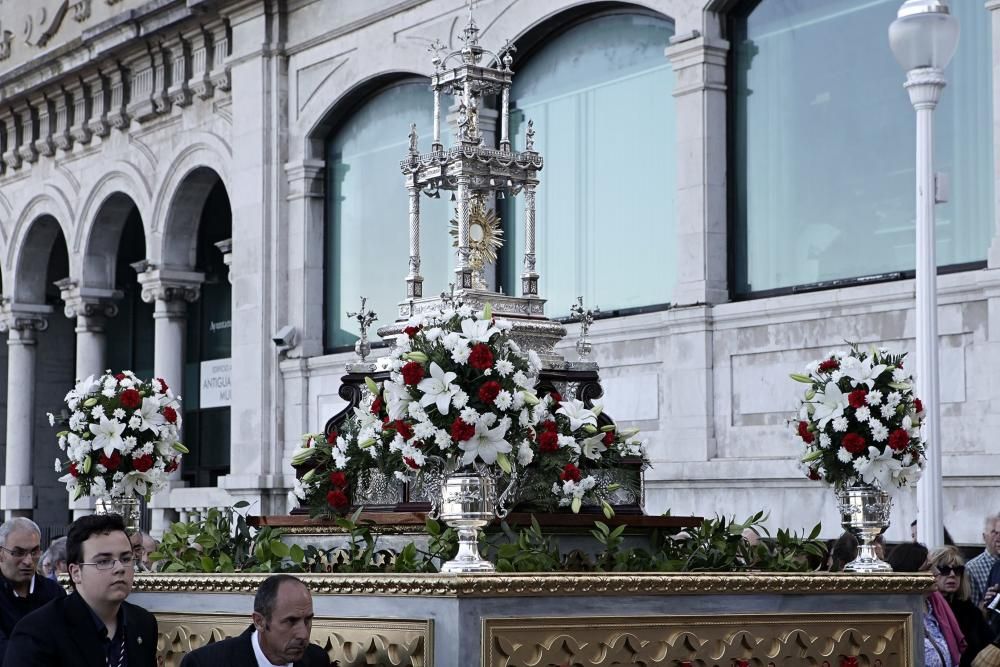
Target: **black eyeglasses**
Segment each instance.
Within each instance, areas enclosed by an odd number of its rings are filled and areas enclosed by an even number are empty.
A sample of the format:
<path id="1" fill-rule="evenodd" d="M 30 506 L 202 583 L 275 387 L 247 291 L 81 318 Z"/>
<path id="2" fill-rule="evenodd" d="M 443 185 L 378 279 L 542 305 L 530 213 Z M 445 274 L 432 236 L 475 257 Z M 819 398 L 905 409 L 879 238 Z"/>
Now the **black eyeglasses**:
<path id="1" fill-rule="evenodd" d="M 37 546 L 30 550 L 26 550 L 19 547 L 11 549 L 0 545 L 0 549 L 10 554 L 16 560 L 20 560 L 30 555 L 34 559 L 39 558 L 42 552 L 39 546 Z"/>
<path id="2" fill-rule="evenodd" d="M 948 576 L 954 573 L 956 577 L 962 577 L 966 567 L 962 565 L 951 566 L 945 565 L 941 565 L 936 567 L 937 573 L 941 576 Z"/>
<path id="3" fill-rule="evenodd" d="M 105 557 L 99 558 L 92 562 L 82 562 L 77 564 L 82 566 L 85 565 L 93 566 L 99 570 L 109 570 L 114 568 L 116 562 L 121 563 L 123 567 L 127 568 L 132 566 L 135 559 L 132 555 L 125 555 L 120 558 L 115 558 Z"/>

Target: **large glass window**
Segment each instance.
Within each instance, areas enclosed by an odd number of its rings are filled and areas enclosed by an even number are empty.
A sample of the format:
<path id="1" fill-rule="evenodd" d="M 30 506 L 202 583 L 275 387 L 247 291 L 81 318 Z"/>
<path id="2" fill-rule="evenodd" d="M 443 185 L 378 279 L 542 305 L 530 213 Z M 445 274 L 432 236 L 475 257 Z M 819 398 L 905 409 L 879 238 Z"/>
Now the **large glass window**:
<path id="1" fill-rule="evenodd" d="M 888 48 L 887 29 L 900 6 L 898 0 L 766 0 L 750 4 L 732 19 L 731 136 L 731 215 L 733 219 L 733 289 L 739 295 L 912 270 L 915 263 L 915 115 L 903 86 L 905 76 Z M 993 196 L 990 22 L 981 2 L 953 2 L 950 7 L 962 25 L 959 49 L 946 74 L 949 81 L 935 115 L 936 169 L 950 174 L 951 202 L 937 206 L 937 257 L 940 266 L 984 262 L 993 231 Z"/>
<path id="2" fill-rule="evenodd" d="M 537 197 L 537 250 L 541 295 L 549 301 L 548 315 L 567 315 L 578 294 L 605 311 L 669 303 L 676 280 L 675 145 L 676 130 L 673 91 L 674 74 L 663 52 L 674 30 L 670 22 L 648 14 L 607 13 L 577 23 L 516 63 L 512 92 L 512 132 L 516 147 L 523 150 L 525 122 L 532 118 L 537 133 L 536 146 L 546 160 Z M 499 274 L 507 292 L 519 291 L 523 252 L 523 199 L 522 195 L 502 207 L 507 242 Z"/>
<path id="3" fill-rule="evenodd" d="M 408 195 L 399 165 L 407 153 L 411 122 L 417 124 L 420 151 L 429 153 L 432 136 L 433 97 L 427 80 L 411 80 L 388 87 L 371 97 L 335 129 L 326 146 L 327 204 L 325 250 L 325 346 L 329 351 L 353 345 L 360 333 L 355 320 L 346 317 L 347 310 L 356 311 L 362 294 L 379 317 L 378 327 L 396 320 L 397 304 L 405 298 L 405 278 L 408 268 Z M 447 227 L 451 213 L 448 198 L 432 199 L 421 196 L 421 253 L 425 295 L 433 295 L 447 289 L 454 263 Z"/>

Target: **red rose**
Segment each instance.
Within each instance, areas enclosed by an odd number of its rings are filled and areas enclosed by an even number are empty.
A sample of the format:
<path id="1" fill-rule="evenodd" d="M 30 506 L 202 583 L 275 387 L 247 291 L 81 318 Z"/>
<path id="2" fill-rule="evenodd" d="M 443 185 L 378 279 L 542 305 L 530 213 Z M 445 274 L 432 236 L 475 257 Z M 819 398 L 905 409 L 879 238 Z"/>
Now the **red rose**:
<path id="1" fill-rule="evenodd" d="M 335 444 L 338 434 L 336 431 L 332 431 L 328 433 L 325 436 L 327 444 Z"/>
<path id="2" fill-rule="evenodd" d="M 808 444 L 812 443 L 815 438 L 812 432 L 808 428 L 808 423 L 805 421 L 800 421 L 798 425 L 798 435 Z"/>
<path id="3" fill-rule="evenodd" d="M 417 362 L 412 361 L 405 364 L 401 370 L 404 382 L 407 385 L 416 385 L 424 378 L 425 372 L 423 366 Z"/>
<path id="4" fill-rule="evenodd" d="M 810 468 L 807 477 L 811 480 L 815 481 L 820 480 L 820 476 L 817 470 L 813 468 Z"/>
<path id="5" fill-rule="evenodd" d="M 842 440 L 842 446 L 849 452 L 853 454 L 859 454 L 865 451 L 866 445 L 865 439 L 860 435 L 853 433 L 847 433 Z"/>
<path id="6" fill-rule="evenodd" d="M 475 426 L 467 424 L 465 421 L 460 418 L 456 418 L 451 425 L 451 436 L 454 441 L 459 442 L 468 440 L 475 435 Z"/>
<path id="7" fill-rule="evenodd" d="M 402 420 L 397 420 L 390 425 L 403 439 L 408 440 L 413 436 L 413 430 L 410 424 Z"/>
<path id="8" fill-rule="evenodd" d="M 924 409 L 922 402 L 918 399 L 914 399 L 914 409 L 917 414 L 923 413 Z"/>
<path id="9" fill-rule="evenodd" d="M 130 388 L 123 391 L 119 397 L 119 400 L 122 407 L 126 409 L 130 409 L 134 410 L 140 406 L 142 401 L 142 397 L 137 390 Z"/>
<path id="10" fill-rule="evenodd" d="M 339 509 L 346 507 L 350 503 L 347 496 L 342 490 L 330 490 L 327 495 L 327 501 L 329 506 Z"/>
<path id="11" fill-rule="evenodd" d="M 848 397 L 850 406 L 856 409 L 865 405 L 865 400 L 868 392 L 867 389 L 861 388 L 851 391 Z"/>
<path id="12" fill-rule="evenodd" d="M 71 476 L 75 478 L 79 478 L 79 472 L 76 464 L 72 462 L 69 466 L 68 471 Z"/>
<path id="13" fill-rule="evenodd" d="M 559 449 L 558 442 L 558 435 L 553 431 L 546 430 L 541 432 L 538 436 L 539 449 L 543 452 L 554 452 Z"/>
<path id="14" fill-rule="evenodd" d="M 177 417 L 177 413 L 175 409 L 169 406 L 167 406 L 162 409 L 162 413 L 167 422 L 172 423 L 176 423 Z"/>
<path id="15" fill-rule="evenodd" d="M 120 373 L 118 373 L 114 374 L 115 379 L 119 382 L 120 382 L 126 378 L 126 374 L 118 372 Z"/>
<path id="16" fill-rule="evenodd" d="M 148 454 L 133 459 L 132 465 L 135 470 L 139 472 L 145 472 L 149 470 L 153 467 L 154 461 L 152 455 Z"/>
<path id="17" fill-rule="evenodd" d="M 900 451 L 906 448 L 909 444 L 910 438 L 907 432 L 902 429 L 894 429 L 889 435 L 888 444 L 891 449 L 896 451 Z"/>
<path id="18" fill-rule="evenodd" d="M 416 336 L 419 331 L 419 327 L 411 326 L 406 326 L 403 331 L 408 337 L 408 338 L 412 339 Z"/>
<path id="19" fill-rule="evenodd" d="M 418 469 L 420 467 L 412 457 L 403 457 L 404 463 L 409 467 L 413 469 Z"/>
<path id="20" fill-rule="evenodd" d="M 479 399 L 483 402 L 489 404 L 495 400 L 502 388 L 499 382 L 495 381 L 488 381 L 481 386 L 478 393 Z"/>
<path id="21" fill-rule="evenodd" d="M 329 478 L 330 483 L 336 487 L 342 488 L 347 486 L 347 479 L 345 474 L 341 471 L 335 471 L 330 473 Z"/>
<path id="22" fill-rule="evenodd" d="M 563 470 L 560 474 L 560 478 L 563 482 L 568 481 L 579 482 L 581 478 L 581 473 L 577 466 L 571 463 L 565 465 Z"/>
<path id="23" fill-rule="evenodd" d="M 382 411 L 383 405 L 382 399 L 380 397 L 376 397 L 373 402 L 370 408 L 371 413 L 377 415 Z"/>
<path id="24" fill-rule="evenodd" d="M 607 431 L 602 439 L 602 443 L 606 446 L 610 446 L 614 443 L 615 435 L 613 431 Z"/>
<path id="25" fill-rule="evenodd" d="M 550 396 L 553 402 L 557 404 L 562 402 L 562 397 L 559 392 L 552 390 L 554 391 L 549 392 L 549 396 Z"/>
<path id="26" fill-rule="evenodd" d="M 169 388 L 166 382 L 161 378 L 157 378 L 157 380 L 160 384 L 161 386 L 161 390 L 162 394 L 167 392 Z"/>
<path id="27" fill-rule="evenodd" d="M 488 345 L 480 343 L 473 347 L 469 357 L 469 365 L 478 370 L 484 370 L 490 368 L 493 364 L 494 359 L 493 354 Z"/>
<path id="28" fill-rule="evenodd" d="M 838 360 L 834 359 L 829 359 L 824 361 L 819 365 L 818 370 L 821 372 L 830 372 L 836 370 L 840 368 L 840 364 Z"/>
<path id="29" fill-rule="evenodd" d="M 121 464 L 122 458 L 119 452 L 116 451 L 112 453 L 111 457 L 108 457 L 102 452 L 99 458 L 99 463 L 103 465 L 108 469 L 113 471 L 118 469 Z"/>
<path id="30" fill-rule="evenodd" d="M 171 473 L 179 468 L 179 458 L 173 460 L 165 466 L 165 473 Z"/>

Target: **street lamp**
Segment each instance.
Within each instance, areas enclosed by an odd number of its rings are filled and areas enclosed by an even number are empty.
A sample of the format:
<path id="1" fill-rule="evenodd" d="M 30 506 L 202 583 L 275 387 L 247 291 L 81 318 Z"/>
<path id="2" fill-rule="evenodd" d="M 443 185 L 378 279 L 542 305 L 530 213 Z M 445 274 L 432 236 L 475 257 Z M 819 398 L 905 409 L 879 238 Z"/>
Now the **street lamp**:
<path id="1" fill-rule="evenodd" d="M 935 238 L 935 183 L 933 169 L 933 113 L 946 82 L 943 71 L 955 53 L 960 33 L 958 21 L 951 15 L 946 0 L 905 0 L 889 29 L 889 42 L 894 55 L 907 74 L 905 86 L 916 112 L 917 129 L 916 144 L 916 330 L 918 395 L 924 404 L 927 462 L 924 475 L 918 485 L 918 539 L 931 548 L 943 545 L 943 524 L 937 322 Z"/>

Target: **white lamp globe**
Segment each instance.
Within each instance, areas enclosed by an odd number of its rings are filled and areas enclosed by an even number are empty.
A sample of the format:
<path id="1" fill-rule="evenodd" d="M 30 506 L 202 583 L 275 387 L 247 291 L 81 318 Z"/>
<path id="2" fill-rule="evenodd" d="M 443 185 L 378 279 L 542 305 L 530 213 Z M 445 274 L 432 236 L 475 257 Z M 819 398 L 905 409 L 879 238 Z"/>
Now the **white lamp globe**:
<path id="1" fill-rule="evenodd" d="M 905 71 L 926 67 L 945 69 L 950 62 L 958 45 L 960 30 L 958 19 L 951 15 L 946 0 L 906 0 L 897 13 L 897 19 L 889 26 L 889 40 L 891 49 L 895 57 Z"/>

